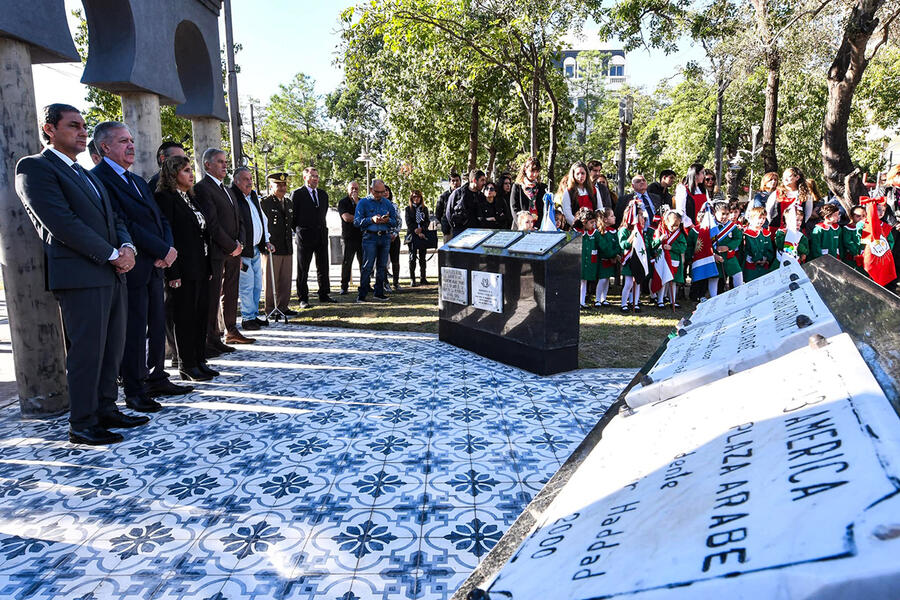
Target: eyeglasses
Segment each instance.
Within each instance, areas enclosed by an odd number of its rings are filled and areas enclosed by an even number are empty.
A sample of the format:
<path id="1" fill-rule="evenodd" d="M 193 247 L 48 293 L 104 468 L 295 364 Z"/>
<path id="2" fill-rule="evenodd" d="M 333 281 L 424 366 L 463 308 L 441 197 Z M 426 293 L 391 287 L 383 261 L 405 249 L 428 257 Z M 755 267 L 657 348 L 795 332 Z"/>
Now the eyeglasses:
<path id="1" fill-rule="evenodd" d="M 485 190 L 486 192 L 495 191 L 496 191 L 494 187 L 490 186 L 491 187 L 486 187 Z"/>
<path id="2" fill-rule="evenodd" d="M 709 182 L 710 181 L 715 181 L 715 178 L 713 177 L 705 177 L 705 181 Z"/>

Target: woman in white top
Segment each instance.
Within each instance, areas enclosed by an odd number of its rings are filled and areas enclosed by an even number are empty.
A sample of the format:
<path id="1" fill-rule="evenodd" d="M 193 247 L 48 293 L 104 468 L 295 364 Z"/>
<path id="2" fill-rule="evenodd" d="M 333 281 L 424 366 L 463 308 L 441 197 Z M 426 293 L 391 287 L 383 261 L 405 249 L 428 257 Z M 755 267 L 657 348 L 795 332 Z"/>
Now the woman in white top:
<path id="1" fill-rule="evenodd" d="M 777 229 L 782 226 L 782 218 L 788 208 L 796 201 L 803 210 L 804 224 L 812 215 L 814 198 L 802 172 L 797 166 L 786 168 L 782 176 L 782 183 L 775 191 L 770 194 L 766 204 L 766 211 L 771 228 Z"/>
<path id="2" fill-rule="evenodd" d="M 675 209 L 680 212 L 683 217 L 683 226 L 688 229 L 695 224 L 697 215 L 708 200 L 706 189 L 704 183 L 704 166 L 698 162 L 690 165 L 686 175 L 676 187 L 674 199 Z"/>
<path id="3" fill-rule="evenodd" d="M 584 162 L 579 161 L 572 164 L 567 175 L 562 178 L 557 193 L 557 202 L 561 204 L 563 216 L 570 227 L 575 223 L 575 216 L 581 208 L 586 208 L 592 211 L 596 211 L 597 205 L 595 188 L 588 180 L 588 169 Z"/>

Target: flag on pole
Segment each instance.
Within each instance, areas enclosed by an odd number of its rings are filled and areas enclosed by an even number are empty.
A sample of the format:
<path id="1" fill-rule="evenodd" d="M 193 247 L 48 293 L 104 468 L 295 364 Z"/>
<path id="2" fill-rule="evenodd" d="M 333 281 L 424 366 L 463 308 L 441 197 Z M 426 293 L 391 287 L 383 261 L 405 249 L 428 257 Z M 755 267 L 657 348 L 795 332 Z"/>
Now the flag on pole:
<path id="1" fill-rule="evenodd" d="M 540 231 L 544 231 L 557 232 L 558 230 L 555 219 L 555 208 L 552 193 L 546 192 L 543 199 L 544 205 L 544 213 L 540 228 Z"/>
<path id="2" fill-rule="evenodd" d="M 663 243 L 660 247 L 662 251 L 658 257 L 654 260 L 654 272 L 651 281 L 650 287 L 651 293 L 656 293 L 660 290 L 668 283 L 674 280 L 676 269 L 672 264 L 671 259 L 671 252 L 662 247 L 666 245 L 670 246 L 683 234 L 680 228 L 669 236 L 661 226 L 657 231 L 657 235 L 663 239 Z"/>
<path id="3" fill-rule="evenodd" d="M 896 267 L 887 237 L 891 230 L 890 226 L 881 221 L 877 212 L 877 204 L 885 201 L 884 197 L 876 198 L 860 197 L 861 205 L 866 206 L 866 217 L 861 236 L 861 241 L 864 245 L 863 256 L 863 266 L 865 270 L 876 283 L 883 286 L 896 279 Z"/>
<path id="4" fill-rule="evenodd" d="M 638 200 L 638 204 L 632 203 L 626 209 L 624 217 L 624 222 L 633 227 L 636 233 L 633 240 L 631 249 L 626 252 L 623 259 L 623 263 L 628 265 L 637 285 L 642 284 L 649 272 L 647 251 L 643 231 L 637 211 L 644 211 L 643 207 Z"/>
<path id="5" fill-rule="evenodd" d="M 691 277 L 693 281 L 699 281 L 720 276 L 715 260 L 715 251 L 712 241 L 718 234 L 718 228 L 711 210 L 710 203 L 706 202 L 702 209 L 695 229 L 698 235 L 692 262 Z"/>

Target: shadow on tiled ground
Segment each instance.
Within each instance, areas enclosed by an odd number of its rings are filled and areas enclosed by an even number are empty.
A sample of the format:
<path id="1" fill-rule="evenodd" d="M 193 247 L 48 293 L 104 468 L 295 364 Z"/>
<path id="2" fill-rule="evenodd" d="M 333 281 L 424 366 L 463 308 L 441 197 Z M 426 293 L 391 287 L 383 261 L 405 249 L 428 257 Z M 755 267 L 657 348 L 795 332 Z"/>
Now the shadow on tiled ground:
<path id="1" fill-rule="evenodd" d="M 223 375 L 189 396 L 167 399 L 164 410 L 142 429 L 126 431 L 126 442 L 99 450 L 66 443 L 67 420 L 21 421 L 16 406 L 0 411 L 0 598 L 102 599 L 448 598 L 600 417 L 634 372 L 622 370 L 586 371 L 543 378 L 502 365 L 438 342 L 434 336 L 274 325 L 258 334 L 259 343 L 213 363 Z"/>

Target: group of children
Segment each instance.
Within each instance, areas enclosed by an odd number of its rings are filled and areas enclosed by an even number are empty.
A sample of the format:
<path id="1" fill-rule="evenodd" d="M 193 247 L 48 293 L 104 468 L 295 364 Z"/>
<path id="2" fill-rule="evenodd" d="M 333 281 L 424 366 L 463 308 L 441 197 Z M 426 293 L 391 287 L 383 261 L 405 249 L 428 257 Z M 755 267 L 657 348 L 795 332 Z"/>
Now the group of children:
<path id="1" fill-rule="evenodd" d="M 782 254 L 791 255 L 801 263 L 812 257 L 829 254 L 862 271 L 862 250 L 861 234 L 866 210 L 859 206 L 852 211 L 850 224 L 841 227 L 839 207 L 827 203 L 818 210 L 821 221 L 812 228 L 808 236 L 803 232 L 804 210 L 787 210 L 785 220 L 795 220 L 796 226 L 768 229 L 766 209 L 758 206 L 745 211 L 736 203 L 714 202 L 709 214 L 697 219 L 698 223 L 686 228 L 681 213 L 664 206 L 649 225 L 647 215 L 639 204 L 630 207 L 619 228 L 615 227 L 615 215 L 611 209 L 592 210 L 584 208 L 578 212 L 574 228 L 583 234 L 580 301 L 582 309 L 588 309 L 587 297 L 590 283 L 596 282 L 595 307 L 610 307 L 608 297 L 610 282 L 620 266 L 623 279 L 621 310 L 640 312 L 642 280 L 655 280 L 656 285 L 650 285 L 651 296 L 658 308 L 665 308 L 669 302 L 676 309 L 676 285 L 685 283 L 686 267 L 691 265 L 691 278 L 694 283 L 705 280 L 708 297 L 716 296 L 723 283 L 736 287 L 778 268 Z M 626 259 L 634 249 L 638 230 L 644 232 L 638 251 L 646 252 L 647 273 L 633 273 L 635 262 Z"/>

